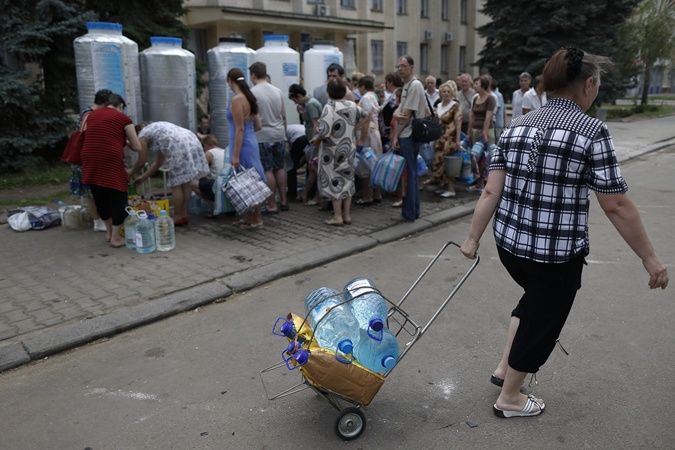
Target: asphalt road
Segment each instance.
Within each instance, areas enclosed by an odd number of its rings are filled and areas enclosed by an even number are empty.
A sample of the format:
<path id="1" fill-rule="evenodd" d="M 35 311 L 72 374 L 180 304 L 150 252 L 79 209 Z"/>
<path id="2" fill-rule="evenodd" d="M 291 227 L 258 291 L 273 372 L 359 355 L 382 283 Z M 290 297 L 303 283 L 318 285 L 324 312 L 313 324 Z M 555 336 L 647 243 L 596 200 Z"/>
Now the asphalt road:
<path id="1" fill-rule="evenodd" d="M 468 228 L 469 217 L 234 295 L 216 303 L 51 357 L 0 374 L 0 449 L 224 449 L 409 448 L 432 449 L 544 448 L 671 449 L 675 446 L 675 346 L 675 313 L 673 288 L 651 292 L 647 287 L 648 278 L 640 262 L 615 231 L 594 200 L 591 212 L 591 249 L 581 291 L 560 339 L 570 356 L 557 349 L 539 373 L 534 392 L 545 400 L 548 409 L 537 418 L 499 419 L 490 410 L 499 391 L 487 381 L 500 356 L 510 312 L 520 294 L 497 259 L 491 234 L 486 232 L 480 249 L 481 263 L 422 338 L 392 372 L 366 412 L 367 424 L 362 437 L 350 443 L 339 440 L 333 429 L 338 412 L 310 390 L 268 401 L 258 371 L 279 361 L 286 340 L 270 334 L 273 322 L 290 311 L 301 312 L 304 296 L 321 285 L 338 289 L 357 275 L 370 277 L 391 300 L 399 299 L 445 241 L 462 241 Z M 621 168 L 653 241 L 672 272 L 675 250 L 672 236 L 675 211 L 675 147 L 632 160 Z M 452 248 L 434 266 L 406 302 L 405 309 L 418 323 L 426 323 L 471 263 Z M 270 394 L 298 383 L 298 373 L 284 368 L 266 378 Z"/>

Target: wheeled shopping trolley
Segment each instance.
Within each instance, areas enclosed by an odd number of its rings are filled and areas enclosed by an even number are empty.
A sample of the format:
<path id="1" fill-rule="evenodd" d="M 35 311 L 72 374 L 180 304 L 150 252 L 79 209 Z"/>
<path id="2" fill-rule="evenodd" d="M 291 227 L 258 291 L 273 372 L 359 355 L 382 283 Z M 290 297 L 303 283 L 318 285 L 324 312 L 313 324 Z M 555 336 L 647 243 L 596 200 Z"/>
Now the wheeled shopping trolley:
<path id="1" fill-rule="evenodd" d="M 295 334 L 289 341 L 288 347 L 282 354 L 282 360 L 260 371 L 260 377 L 268 400 L 275 400 L 310 388 L 340 411 L 335 426 L 336 435 L 345 440 L 357 439 L 365 429 L 366 420 L 362 408 L 369 405 L 386 379 L 412 347 L 424 334 L 454 296 L 481 260 L 476 258 L 468 269 L 426 324 L 420 326 L 405 312 L 402 306 L 411 293 L 449 247 L 460 247 L 457 243 L 450 241 L 442 247 L 398 302 L 393 302 L 380 293 L 388 303 L 387 327 L 399 340 L 401 350 L 395 366 L 381 374 L 373 372 L 360 365 L 357 360 L 346 361 L 333 351 L 319 346 L 307 321 L 309 316 L 302 317 L 289 312 L 284 321 L 294 326 Z M 299 371 L 301 376 L 299 383 L 274 395 L 270 395 L 266 378 L 269 373 L 284 368 Z M 338 303 L 334 308 L 348 303 L 364 293 Z M 317 330 L 329 314 L 329 310 L 315 326 Z M 344 298 L 343 292 L 338 294 L 340 299 Z M 401 340 L 408 340 L 406 344 L 401 344 Z"/>

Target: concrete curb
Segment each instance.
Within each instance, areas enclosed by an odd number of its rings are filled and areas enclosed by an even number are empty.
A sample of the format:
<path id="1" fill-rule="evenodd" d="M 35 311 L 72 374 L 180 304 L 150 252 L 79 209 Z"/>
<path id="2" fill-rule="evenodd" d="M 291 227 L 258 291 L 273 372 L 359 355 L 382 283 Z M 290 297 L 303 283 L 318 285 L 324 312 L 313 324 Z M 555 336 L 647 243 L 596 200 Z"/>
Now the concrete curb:
<path id="1" fill-rule="evenodd" d="M 675 145 L 675 137 L 668 139 L 664 140 L 645 146 L 636 148 L 638 149 L 625 152 L 620 162 L 624 163 L 631 160 L 646 154 L 660 150 L 667 147 Z"/>

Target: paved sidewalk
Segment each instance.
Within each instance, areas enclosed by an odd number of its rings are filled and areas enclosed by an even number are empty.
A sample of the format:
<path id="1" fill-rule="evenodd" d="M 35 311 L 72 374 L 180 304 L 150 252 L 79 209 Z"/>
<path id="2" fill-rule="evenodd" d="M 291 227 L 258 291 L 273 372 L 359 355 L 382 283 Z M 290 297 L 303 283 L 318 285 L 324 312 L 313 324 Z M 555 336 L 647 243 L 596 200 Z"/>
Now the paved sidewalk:
<path id="1" fill-rule="evenodd" d="M 221 216 L 215 219 L 192 218 L 189 227 L 177 228 L 177 248 L 171 252 L 142 255 L 127 249 L 112 249 L 106 245 L 103 233 L 63 231 L 60 227 L 42 231 L 14 232 L 6 225 L 0 226 L 0 242 L 4 256 L 0 266 L 0 371 L 153 321 L 215 301 L 222 301 L 232 294 L 385 243 L 390 242 L 472 213 L 478 194 L 460 191 L 454 199 L 442 199 L 425 190 L 422 197 L 422 218 L 414 223 L 401 222 L 400 209 L 391 207 L 392 197 L 370 207 L 353 206 L 353 226 L 331 227 L 322 224 L 329 213 L 293 202 L 290 211 L 266 218 L 264 229 L 243 231 L 231 226 L 234 218 Z M 608 124 L 621 162 L 651 151 L 675 144 L 675 116 L 635 122 L 612 122 Z"/>

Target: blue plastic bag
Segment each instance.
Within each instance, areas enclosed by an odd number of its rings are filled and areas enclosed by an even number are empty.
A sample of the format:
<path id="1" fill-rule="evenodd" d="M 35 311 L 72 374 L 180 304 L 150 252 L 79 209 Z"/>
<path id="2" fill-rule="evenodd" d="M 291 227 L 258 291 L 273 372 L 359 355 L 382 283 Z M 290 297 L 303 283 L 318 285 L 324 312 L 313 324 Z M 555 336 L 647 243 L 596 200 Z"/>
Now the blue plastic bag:
<path id="1" fill-rule="evenodd" d="M 421 155 L 428 167 L 433 165 L 434 153 L 433 148 L 430 143 L 423 143 L 419 145 L 419 155 Z"/>
<path id="2" fill-rule="evenodd" d="M 460 176 L 458 177 L 458 181 L 464 183 L 469 184 L 473 184 L 475 180 L 473 173 L 472 165 L 471 160 L 471 152 L 464 151 L 459 153 L 463 160 L 462 165 Z"/>
<path id="3" fill-rule="evenodd" d="M 418 154 L 417 159 L 417 168 L 418 176 L 424 176 L 428 174 L 429 170 L 428 166 L 422 156 Z"/>

